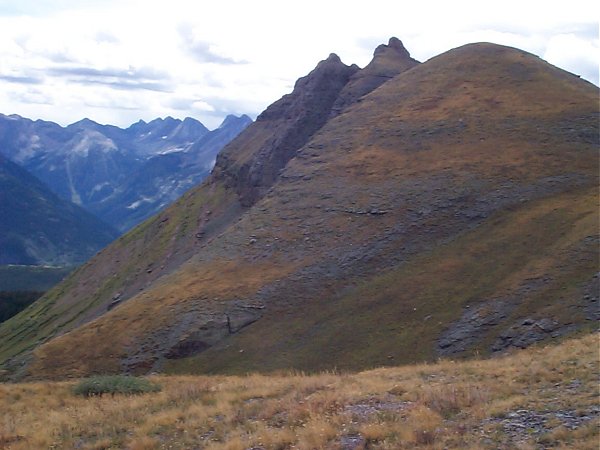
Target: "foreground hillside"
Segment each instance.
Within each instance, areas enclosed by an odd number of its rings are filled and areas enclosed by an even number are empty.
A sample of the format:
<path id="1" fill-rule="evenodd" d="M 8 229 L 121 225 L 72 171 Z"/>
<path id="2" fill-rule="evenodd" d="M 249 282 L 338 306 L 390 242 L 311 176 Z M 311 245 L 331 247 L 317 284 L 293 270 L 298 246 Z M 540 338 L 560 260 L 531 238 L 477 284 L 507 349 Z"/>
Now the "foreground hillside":
<path id="1" fill-rule="evenodd" d="M 600 417 L 597 380 L 600 373 L 598 357 L 598 334 L 593 334 L 550 347 L 529 349 L 501 358 L 463 362 L 446 361 L 435 364 L 379 369 L 354 374 L 286 375 L 250 375 L 241 377 L 207 376 L 151 377 L 163 387 L 161 392 L 132 397 L 118 395 L 86 398 L 76 396 L 72 390 L 74 381 L 18 384 L 0 384 L 0 409 L 3 413 L 0 429 L 0 447 L 13 450 L 39 448 L 70 449 L 218 449 L 237 450 L 332 449 L 345 450 L 374 449 L 538 449 L 556 448 L 586 450 L 598 449 Z"/>
<path id="2" fill-rule="evenodd" d="M 211 177 L 168 209 L 115 242 L 33 306 L 0 326 L 0 360 L 14 376 L 53 378 L 111 372 L 230 373 L 292 369 L 316 371 L 329 369 L 360 370 L 377 366 L 501 352 L 595 327 L 598 316 L 598 88 L 523 51 L 491 44 L 474 44 L 455 49 L 418 65 L 396 39 L 376 50 L 373 62 L 364 69 L 345 65 L 333 54 L 296 83 L 294 91 L 269 107 L 221 153 Z"/>

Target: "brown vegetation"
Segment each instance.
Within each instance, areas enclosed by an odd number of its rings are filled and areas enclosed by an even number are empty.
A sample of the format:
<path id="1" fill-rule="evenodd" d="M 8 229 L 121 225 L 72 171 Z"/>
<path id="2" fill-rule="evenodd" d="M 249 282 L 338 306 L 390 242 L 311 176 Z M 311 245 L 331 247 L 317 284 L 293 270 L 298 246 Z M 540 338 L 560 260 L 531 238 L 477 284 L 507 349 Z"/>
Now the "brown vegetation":
<path id="1" fill-rule="evenodd" d="M 51 448 L 58 449 L 227 449 L 231 450 L 338 449 L 394 449 L 427 448 L 431 449 L 562 448 L 597 449 L 599 418 L 597 380 L 600 374 L 597 333 L 552 347 L 534 348 L 496 359 L 465 362 L 442 361 L 435 364 L 379 369 L 353 374 L 324 373 L 315 375 L 297 373 L 232 377 L 216 376 L 162 376 L 149 378 L 163 387 L 161 392 L 132 396 L 118 395 L 86 398 L 73 394 L 74 382 L 42 382 L 18 384 L 0 384 L 0 448 L 15 450 Z"/>

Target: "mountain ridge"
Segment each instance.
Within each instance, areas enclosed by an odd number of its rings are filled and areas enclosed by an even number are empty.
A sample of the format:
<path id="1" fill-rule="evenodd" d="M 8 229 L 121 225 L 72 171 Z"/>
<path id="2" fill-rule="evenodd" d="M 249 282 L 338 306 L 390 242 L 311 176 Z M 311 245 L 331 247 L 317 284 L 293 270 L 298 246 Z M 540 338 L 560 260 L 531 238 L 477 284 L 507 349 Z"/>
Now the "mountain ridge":
<path id="1" fill-rule="evenodd" d="M 43 322 L 46 314 L 76 307 L 83 295 L 93 296 L 89 308 L 67 327 L 54 324 L 15 341 L 23 315 L 0 327 L 0 337 L 15 346 L 0 349 L 6 368 L 28 339 L 40 341 L 61 334 L 34 350 L 28 376 L 49 377 L 119 371 L 142 373 L 154 370 L 239 373 L 251 370 L 360 368 L 434 359 L 451 347 L 459 357 L 488 352 L 558 336 L 586 326 L 591 289 L 598 264 L 593 245 L 598 234 L 595 207 L 597 176 L 597 88 L 523 51 L 492 44 L 475 44 L 452 50 L 398 74 L 324 123 L 288 159 L 274 181 L 268 174 L 252 207 L 242 204 L 243 189 L 224 181 L 223 169 L 272 158 L 264 145 L 267 113 L 230 144 L 209 179 L 164 211 L 116 242 L 28 311 L 33 320 Z M 103 275 L 109 260 L 116 260 L 114 278 Z M 463 337 L 469 326 L 475 339 L 470 343 Z M 53 302 L 58 306 L 45 313 L 44 305 Z M 245 141 L 244 151 L 233 151 Z M 320 112 L 330 116 L 330 106 Z"/>
<path id="2" fill-rule="evenodd" d="M 252 121 L 248 116 L 226 116 L 221 127 L 211 131 L 195 119 L 158 118 L 148 123 L 140 121 L 124 129 L 111 125 L 102 125 L 86 118 L 65 127 L 46 121 L 34 121 L 16 116 L 0 115 L 0 151 L 8 158 L 21 165 L 43 181 L 60 197 L 81 206 L 123 232 L 158 211 L 208 175 L 218 151 Z M 208 138 L 212 139 L 206 148 L 201 148 L 200 142 Z M 155 161 L 170 153 L 178 155 L 166 157 L 163 163 Z M 163 170 L 157 173 L 156 166 L 163 166 Z"/>

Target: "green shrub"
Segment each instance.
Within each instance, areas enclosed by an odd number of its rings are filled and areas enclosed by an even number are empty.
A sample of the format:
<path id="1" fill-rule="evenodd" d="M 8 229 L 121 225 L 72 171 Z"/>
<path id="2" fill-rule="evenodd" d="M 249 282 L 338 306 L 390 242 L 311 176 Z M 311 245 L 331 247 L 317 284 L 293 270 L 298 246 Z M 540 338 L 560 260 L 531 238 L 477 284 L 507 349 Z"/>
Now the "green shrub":
<path id="1" fill-rule="evenodd" d="M 157 392 L 161 390 L 160 386 L 145 379 L 137 377 L 120 375 L 112 375 L 110 376 L 95 376 L 81 380 L 73 389 L 75 394 L 88 397 L 109 394 L 113 395 L 118 394 L 132 395 L 153 392 Z"/>

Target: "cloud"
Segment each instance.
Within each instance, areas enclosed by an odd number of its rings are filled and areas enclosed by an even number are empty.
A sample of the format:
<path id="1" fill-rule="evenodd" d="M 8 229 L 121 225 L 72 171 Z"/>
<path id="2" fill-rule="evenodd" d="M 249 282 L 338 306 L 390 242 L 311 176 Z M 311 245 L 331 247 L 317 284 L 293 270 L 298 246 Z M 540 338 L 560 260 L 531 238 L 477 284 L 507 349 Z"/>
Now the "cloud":
<path id="1" fill-rule="evenodd" d="M 116 109 L 128 111 L 139 111 L 141 107 L 137 106 L 133 106 L 116 103 L 110 103 L 104 104 L 100 103 L 96 103 L 92 101 L 85 101 L 83 104 L 86 106 L 93 108 L 100 108 L 112 110 Z"/>
<path id="2" fill-rule="evenodd" d="M 0 80 L 6 81 L 11 83 L 22 84 L 41 84 L 44 82 L 43 78 L 36 77 L 32 76 L 8 75 L 0 75 Z"/>
<path id="3" fill-rule="evenodd" d="M 560 34 L 552 37 L 548 42 L 543 58 L 549 62 L 583 77 L 598 85 L 599 81 L 598 64 L 597 56 L 599 52 L 599 47 L 596 40 L 596 45 L 589 41 L 571 33 L 569 34 Z"/>
<path id="4" fill-rule="evenodd" d="M 210 111 L 205 111 L 211 115 L 223 117 L 229 114 L 247 114 L 254 117 L 263 110 L 266 106 L 249 97 L 243 98 L 239 97 L 229 98 L 221 96 L 219 97 L 214 96 L 212 97 L 209 96 L 204 99 L 205 103 L 212 105 L 213 109 Z"/>
<path id="5" fill-rule="evenodd" d="M 154 80 L 159 80 L 168 79 L 169 77 L 168 73 L 150 68 L 145 68 L 111 69 L 98 69 L 90 67 L 67 67 L 54 67 L 49 69 L 48 72 L 53 75 L 64 75 L 99 78 L 113 78 L 135 80 L 139 79 Z"/>
<path id="6" fill-rule="evenodd" d="M 54 104 L 53 98 L 49 95 L 40 90 L 36 89 L 29 89 L 19 92 L 11 92 L 10 96 L 13 100 L 27 104 L 40 105 L 50 105 Z"/>
<path id="7" fill-rule="evenodd" d="M 238 60 L 225 56 L 219 54 L 214 45 L 206 41 L 199 40 L 195 37 L 193 29 L 189 24 L 183 24 L 179 26 L 178 30 L 184 50 L 189 54 L 197 61 L 203 63 L 211 63 L 227 65 L 234 64 L 247 64 L 247 61 L 242 60 Z"/>
<path id="8" fill-rule="evenodd" d="M 371 60 L 374 49 L 392 36 L 400 38 L 414 58 L 424 61 L 456 46 L 483 40 L 521 48 L 598 84 L 598 26 L 590 12 L 597 8 L 592 0 L 570 0 L 568 9 L 559 3 L 524 2 L 520 0 L 476 3 L 459 0 L 452 2 L 400 2 L 392 0 L 371 0 L 368 6 L 336 0 L 307 0 L 290 15 L 289 5 L 270 0 L 215 2 L 199 2 L 191 0 L 170 0 L 166 3 L 136 0 L 0 0 L 0 104 L 4 111 L 68 124 L 86 116 L 100 122 L 124 125 L 165 115 L 196 117 L 208 126 L 219 124 L 227 113 L 246 113 L 253 116 L 291 90 L 296 79 L 305 75 L 331 52 L 337 53 L 346 64 L 356 63 L 363 68 Z M 33 104 L 45 98 L 52 99 L 53 103 Z"/>
<path id="9" fill-rule="evenodd" d="M 172 91 L 170 87 L 162 83 L 133 80 L 109 80 L 100 78 L 96 79 L 89 78 L 87 79 L 75 79 L 70 81 L 85 85 L 102 85 L 121 90 L 143 90 L 168 93 Z"/>
<path id="10" fill-rule="evenodd" d="M 102 43 L 117 44 L 121 42 L 116 36 L 109 32 L 104 31 L 100 31 L 96 33 L 94 38 L 96 42 Z"/>
<path id="11" fill-rule="evenodd" d="M 54 51 L 49 51 L 38 54 L 51 62 L 59 64 L 68 63 L 73 63 L 77 61 L 65 51 L 57 50 L 52 50 Z"/>
<path id="12" fill-rule="evenodd" d="M 5 0 L 1 2 L 2 4 L 2 14 L 18 16 L 22 15 L 43 16 L 53 13 L 60 10 L 67 10 L 81 5 L 81 0 L 21 0 L 15 1 Z M 85 0 L 88 6 L 105 4 L 114 2 L 110 0 Z"/>
<path id="13" fill-rule="evenodd" d="M 172 88 L 167 82 L 170 78 L 167 73 L 148 68 L 134 69 L 136 68 L 130 68 L 126 70 L 120 69 L 99 69 L 88 67 L 80 67 L 60 66 L 47 69 L 48 74 L 55 77 L 67 77 L 68 81 L 86 85 L 103 85 L 112 87 L 116 89 L 131 90 L 141 89 L 146 90 L 162 92 L 171 92 Z"/>
<path id="14" fill-rule="evenodd" d="M 169 99 L 166 103 L 167 106 L 175 110 L 184 111 L 189 111 L 194 110 L 198 112 L 212 112 L 216 109 L 209 103 L 202 99 L 197 98 L 181 97 L 174 97 Z"/>

